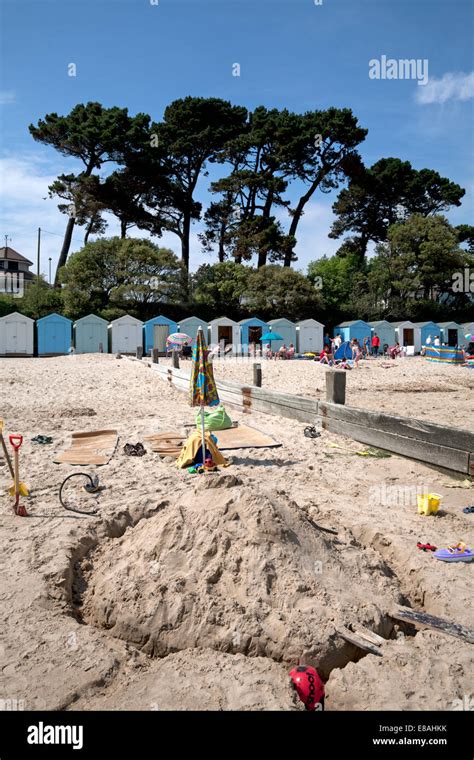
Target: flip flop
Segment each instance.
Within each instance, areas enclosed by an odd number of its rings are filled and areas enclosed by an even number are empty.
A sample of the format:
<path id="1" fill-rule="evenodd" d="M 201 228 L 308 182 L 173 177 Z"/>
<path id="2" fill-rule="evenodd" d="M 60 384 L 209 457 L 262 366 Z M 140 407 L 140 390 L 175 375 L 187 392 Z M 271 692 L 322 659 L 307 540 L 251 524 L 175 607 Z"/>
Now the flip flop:
<path id="1" fill-rule="evenodd" d="M 436 551 L 437 547 L 428 543 L 427 544 L 423 544 L 420 542 L 418 542 L 417 545 L 418 548 L 423 551 Z"/>
<path id="2" fill-rule="evenodd" d="M 474 506 L 470 506 L 463 508 L 462 512 L 466 514 L 473 513 L 474 513 Z"/>
<path id="3" fill-rule="evenodd" d="M 304 430 L 304 436 L 310 438 L 315 438 L 320 437 L 321 433 L 313 426 L 307 426 Z"/>
<path id="4" fill-rule="evenodd" d="M 442 561 L 451 562 L 471 562 L 474 558 L 474 552 L 469 548 L 468 548 L 464 542 L 458 542 L 458 544 L 436 551 L 434 557 Z"/>

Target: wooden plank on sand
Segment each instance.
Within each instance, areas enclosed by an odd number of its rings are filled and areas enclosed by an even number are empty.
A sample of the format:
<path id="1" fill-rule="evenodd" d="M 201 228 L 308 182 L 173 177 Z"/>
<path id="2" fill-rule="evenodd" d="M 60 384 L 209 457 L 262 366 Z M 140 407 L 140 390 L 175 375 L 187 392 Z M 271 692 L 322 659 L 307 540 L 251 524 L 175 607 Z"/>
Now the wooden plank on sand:
<path id="1" fill-rule="evenodd" d="M 448 621 L 428 614 L 424 612 L 418 612 L 409 608 L 403 607 L 399 607 L 395 612 L 389 613 L 392 618 L 403 622 L 410 623 L 419 628 L 429 628 L 454 637 L 462 639 L 470 644 L 474 643 L 474 630 L 459 624 Z"/>
<path id="2" fill-rule="evenodd" d="M 337 629 L 337 633 L 343 638 L 350 643 L 359 648 L 363 650 L 371 653 L 377 656 L 383 656 L 383 654 L 379 647 L 370 643 L 359 635 L 355 633 L 344 627 Z"/>

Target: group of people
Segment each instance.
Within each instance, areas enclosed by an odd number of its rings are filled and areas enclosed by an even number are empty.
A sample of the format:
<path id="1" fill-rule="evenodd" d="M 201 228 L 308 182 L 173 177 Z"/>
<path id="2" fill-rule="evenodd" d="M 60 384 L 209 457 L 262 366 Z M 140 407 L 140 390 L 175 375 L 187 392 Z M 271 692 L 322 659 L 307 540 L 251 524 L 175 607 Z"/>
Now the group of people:
<path id="1" fill-rule="evenodd" d="M 295 349 L 294 344 L 290 343 L 288 347 L 284 344 L 278 349 L 273 352 L 270 343 L 267 343 L 264 347 L 264 354 L 267 359 L 281 359 L 286 360 L 293 359 L 295 355 Z"/>
<path id="2" fill-rule="evenodd" d="M 357 367 L 361 358 L 378 357 L 381 351 L 381 343 L 380 338 L 375 331 L 371 338 L 367 336 L 363 339 L 362 346 L 357 338 L 353 338 L 348 344 L 352 350 L 352 359 L 348 360 L 344 356 L 339 365 L 343 367 L 344 364 L 348 364 L 348 368 Z M 324 346 L 319 358 L 314 359 L 323 364 L 327 364 L 331 366 L 335 363 L 335 354 L 344 341 L 340 332 L 332 339 L 327 332 L 324 338 Z M 398 342 L 392 346 L 384 344 L 382 348 L 382 353 L 394 359 L 403 353 L 403 349 Z"/>

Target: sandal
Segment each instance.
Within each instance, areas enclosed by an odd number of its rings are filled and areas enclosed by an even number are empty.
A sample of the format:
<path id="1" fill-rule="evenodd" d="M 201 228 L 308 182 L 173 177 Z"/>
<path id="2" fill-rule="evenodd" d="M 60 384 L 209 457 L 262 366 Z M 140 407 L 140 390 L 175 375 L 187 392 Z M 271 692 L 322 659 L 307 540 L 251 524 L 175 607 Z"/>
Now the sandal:
<path id="1" fill-rule="evenodd" d="M 307 426 L 304 430 L 304 436 L 308 438 L 315 438 L 320 437 L 321 433 L 313 426 Z"/>
<path id="2" fill-rule="evenodd" d="M 462 512 L 466 514 L 473 513 L 474 513 L 474 506 L 470 506 L 463 508 Z"/>
<path id="3" fill-rule="evenodd" d="M 474 559 L 474 552 L 462 541 L 457 544 L 437 551 L 434 555 L 438 560 L 449 562 L 457 562 L 455 561 L 469 562 Z"/>
<path id="4" fill-rule="evenodd" d="M 146 451 L 142 443 L 139 442 L 135 445 L 128 443 L 124 445 L 123 450 L 126 455 L 131 456 L 142 456 L 146 454 Z"/>

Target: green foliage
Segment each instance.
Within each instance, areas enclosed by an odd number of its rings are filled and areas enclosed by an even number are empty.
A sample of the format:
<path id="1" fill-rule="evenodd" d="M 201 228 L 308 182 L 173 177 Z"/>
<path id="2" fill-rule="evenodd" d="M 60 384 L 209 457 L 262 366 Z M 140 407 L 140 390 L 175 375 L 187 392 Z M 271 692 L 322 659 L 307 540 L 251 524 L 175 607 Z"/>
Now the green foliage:
<path id="1" fill-rule="evenodd" d="M 202 305 L 207 307 L 207 312 L 215 317 L 225 315 L 235 319 L 239 318 L 242 311 L 242 295 L 247 285 L 252 270 L 248 267 L 230 260 L 216 265 L 203 264 L 192 277 L 192 300 L 198 307 Z"/>
<path id="2" fill-rule="evenodd" d="M 251 272 L 247 286 L 243 293 L 243 305 L 248 314 L 256 313 L 265 318 L 284 316 L 292 320 L 297 320 L 309 317 L 317 318 L 322 312 L 323 302 L 321 291 L 314 286 L 303 274 L 290 268 L 273 265 L 267 265 Z"/>
<path id="3" fill-rule="evenodd" d="M 35 320 L 45 316 L 53 312 L 62 313 L 63 309 L 63 300 L 61 292 L 50 287 L 43 278 L 41 278 L 39 288 L 36 281 L 25 288 L 24 295 L 20 298 L 4 295 L 0 295 L 0 317 L 5 316 L 16 311 Z"/>
<path id="4" fill-rule="evenodd" d="M 100 239 L 85 246 L 71 257 L 61 273 L 61 278 L 64 285 L 64 299 L 66 315 L 76 318 L 92 312 L 108 318 L 128 312 L 142 319 L 156 311 L 156 305 L 181 300 L 183 268 L 172 250 L 158 247 L 147 239 L 122 239 L 116 238 Z"/>

